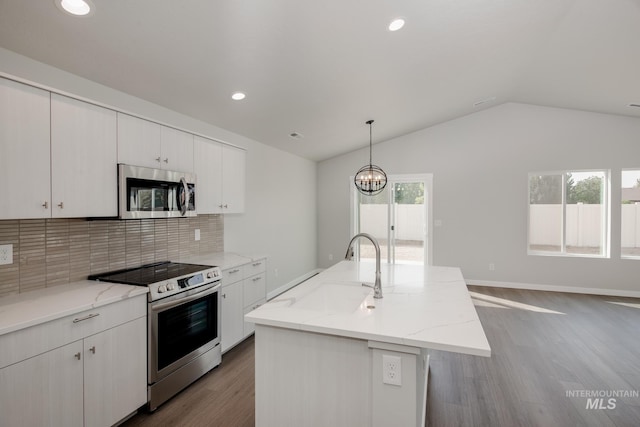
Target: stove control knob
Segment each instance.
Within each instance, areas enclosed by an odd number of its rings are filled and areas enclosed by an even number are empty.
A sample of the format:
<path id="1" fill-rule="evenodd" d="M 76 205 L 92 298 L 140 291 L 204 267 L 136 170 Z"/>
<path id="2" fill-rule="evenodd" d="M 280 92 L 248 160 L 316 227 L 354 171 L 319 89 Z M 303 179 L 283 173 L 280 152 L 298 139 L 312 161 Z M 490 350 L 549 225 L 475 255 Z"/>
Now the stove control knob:
<path id="1" fill-rule="evenodd" d="M 217 276 L 217 273 L 214 271 L 209 271 L 207 274 L 207 279 L 209 279 L 213 278 Z"/>
<path id="2" fill-rule="evenodd" d="M 173 291 L 175 289 L 175 285 L 173 283 L 169 283 L 166 285 L 166 289 L 169 291 Z"/>
<path id="3" fill-rule="evenodd" d="M 167 289 L 166 285 L 160 285 L 158 288 L 158 293 L 163 293 L 167 291 Z"/>

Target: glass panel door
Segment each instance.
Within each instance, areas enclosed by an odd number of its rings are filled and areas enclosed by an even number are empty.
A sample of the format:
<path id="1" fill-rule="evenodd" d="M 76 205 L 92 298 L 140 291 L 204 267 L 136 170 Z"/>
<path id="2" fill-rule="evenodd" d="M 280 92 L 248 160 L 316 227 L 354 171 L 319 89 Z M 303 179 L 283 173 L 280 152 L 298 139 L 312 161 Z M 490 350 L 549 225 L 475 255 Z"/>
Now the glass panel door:
<path id="1" fill-rule="evenodd" d="M 426 245 L 427 211 L 425 201 L 425 185 L 424 181 L 393 182 L 393 208 L 391 214 L 391 257 L 390 262 L 401 264 L 424 264 L 426 257 L 425 249 Z"/>
<path id="2" fill-rule="evenodd" d="M 353 189 L 354 214 L 352 228 L 352 235 L 359 233 L 368 233 L 377 239 L 381 249 L 381 261 L 390 263 L 407 264 L 429 264 L 431 259 L 429 252 L 430 243 L 429 238 L 430 225 L 428 213 L 431 212 L 431 199 L 430 195 L 431 175 L 414 175 L 410 176 L 389 176 L 387 186 L 383 192 L 375 196 L 366 196 Z M 359 239 L 356 245 L 356 259 L 375 261 L 375 251 L 373 246 L 367 239 Z"/>
<path id="3" fill-rule="evenodd" d="M 367 233 L 373 236 L 379 242 L 381 253 L 381 262 L 389 261 L 389 248 L 388 244 L 390 235 L 389 230 L 389 190 L 390 186 L 388 183 L 384 190 L 379 194 L 375 196 L 366 196 L 356 191 L 359 231 L 353 234 L 362 233 Z M 369 240 L 360 238 L 357 242 L 357 251 L 360 260 L 368 260 L 375 261 L 375 249 L 373 245 Z"/>

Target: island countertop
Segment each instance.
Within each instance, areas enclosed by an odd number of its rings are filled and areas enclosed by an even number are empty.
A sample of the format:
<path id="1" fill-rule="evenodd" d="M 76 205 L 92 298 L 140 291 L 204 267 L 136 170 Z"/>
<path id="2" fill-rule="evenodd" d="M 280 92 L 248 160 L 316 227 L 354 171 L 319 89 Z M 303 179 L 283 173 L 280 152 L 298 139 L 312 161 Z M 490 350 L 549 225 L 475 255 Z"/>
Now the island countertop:
<path id="1" fill-rule="evenodd" d="M 244 319 L 257 324 L 416 347 L 489 357 L 491 349 L 459 268 L 414 265 L 382 264 L 382 299 L 373 299 L 373 289 L 361 285 L 365 283 L 372 285 L 375 277 L 375 263 L 342 261 L 272 300 L 246 315 Z"/>

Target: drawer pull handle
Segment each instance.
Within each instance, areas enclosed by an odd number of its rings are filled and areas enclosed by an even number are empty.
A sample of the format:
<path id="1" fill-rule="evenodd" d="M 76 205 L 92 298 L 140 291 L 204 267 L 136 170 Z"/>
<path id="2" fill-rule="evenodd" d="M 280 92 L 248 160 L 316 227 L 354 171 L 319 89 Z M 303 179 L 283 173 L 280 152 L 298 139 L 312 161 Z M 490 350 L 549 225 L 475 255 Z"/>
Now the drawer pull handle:
<path id="1" fill-rule="evenodd" d="M 74 357 L 78 360 L 82 359 L 81 358 L 81 353 L 79 352 L 75 354 Z"/>
<path id="2" fill-rule="evenodd" d="M 93 346 L 88 350 L 91 351 L 94 355 L 96 352 L 96 348 L 97 347 Z"/>
<path id="3" fill-rule="evenodd" d="M 229 273 L 230 274 L 236 273 L 240 271 L 239 269 L 233 269 L 235 270 L 230 270 Z"/>
<path id="4" fill-rule="evenodd" d="M 256 267 L 262 264 L 261 262 L 257 262 L 252 264 L 255 268 Z"/>
<path id="5" fill-rule="evenodd" d="M 100 315 L 99 313 L 93 313 L 81 318 L 75 318 L 73 321 L 73 323 L 77 323 L 96 317 Z"/>
<path id="6" fill-rule="evenodd" d="M 253 278 L 252 281 L 255 282 L 261 280 L 261 277 L 255 277 L 257 278 Z"/>

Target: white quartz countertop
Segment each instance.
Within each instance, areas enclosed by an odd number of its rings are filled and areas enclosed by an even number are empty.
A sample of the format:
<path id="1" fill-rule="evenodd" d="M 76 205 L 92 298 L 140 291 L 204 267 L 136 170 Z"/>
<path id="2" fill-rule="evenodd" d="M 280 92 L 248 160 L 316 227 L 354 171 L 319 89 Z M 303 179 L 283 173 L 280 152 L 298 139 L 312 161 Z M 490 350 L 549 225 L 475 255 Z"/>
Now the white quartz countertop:
<path id="1" fill-rule="evenodd" d="M 4 297 L 0 298 L 0 335 L 53 320 L 80 312 L 144 294 L 148 293 L 148 288 L 103 282 L 86 280 Z"/>
<path id="2" fill-rule="evenodd" d="M 230 252 L 217 252 L 208 254 L 200 255 L 183 258 L 179 262 L 208 265 L 220 267 L 223 270 L 233 268 L 265 258 L 265 256 L 242 255 Z"/>
<path id="3" fill-rule="evenodd" d="M 372 285 L 375 277 L 375 263 L 343 261 L 272 300 L 246 315 L 245 320 L 258 324 L 402 345 L 489 357 L 491 349 L 459 268 L 409 265 L 382 265 L 382 299 L 373 299 L 373 289 L 362 286 L 363 281 Z"/>

